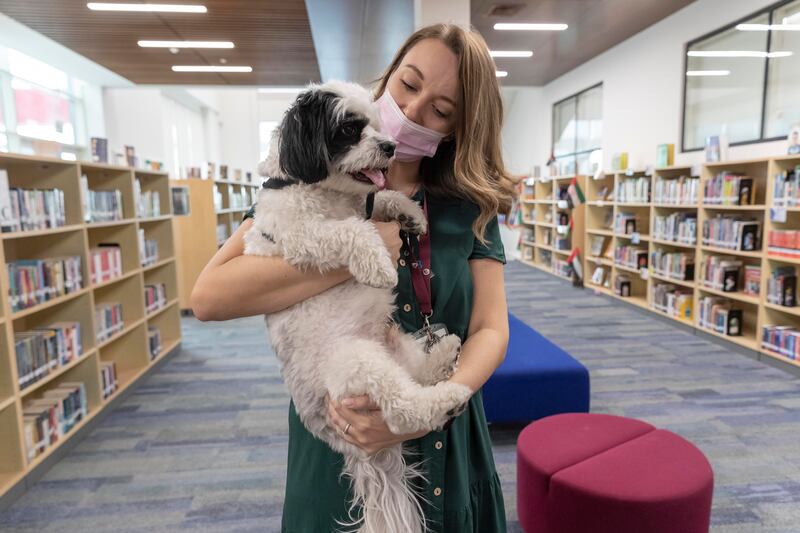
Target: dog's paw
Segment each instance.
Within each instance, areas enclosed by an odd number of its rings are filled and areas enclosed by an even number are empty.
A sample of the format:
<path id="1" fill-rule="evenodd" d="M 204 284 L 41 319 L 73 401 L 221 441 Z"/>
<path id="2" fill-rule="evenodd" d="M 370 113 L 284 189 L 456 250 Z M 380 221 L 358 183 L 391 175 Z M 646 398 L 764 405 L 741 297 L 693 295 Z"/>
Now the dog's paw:
<path id="1" fill-rule="evenodd" d="M 392 288 L 396 286 L 398 282 L 398 277 L 397 270 L 392 264 L 387 252 L 381 254 L 377 254 L 371 259 L 359 261 L 351 261 L 350 270 L 356 280 L 360 283 L 376 288 Z"/>
<path id="2" fill-rule="evenodd" d="M 455 364 L 460 351 L 461 345 L 460 338 L 456 335 L 450 334 L 439 340 L 431 349 L 425 361 L 425 385 L 431 385 L 443 381 L 451 377 L 455 369 Z"/>
<path id="3" fill-rule="evenodd" d="M 425 234 L 428 229 L 427 221 L 423 211 L 417 204 L 409 200 L 408 204 L 402 206 L 403 210 L 397 215 L 397 219 L 402 229 L 408 233 L 416 235 Z"/>

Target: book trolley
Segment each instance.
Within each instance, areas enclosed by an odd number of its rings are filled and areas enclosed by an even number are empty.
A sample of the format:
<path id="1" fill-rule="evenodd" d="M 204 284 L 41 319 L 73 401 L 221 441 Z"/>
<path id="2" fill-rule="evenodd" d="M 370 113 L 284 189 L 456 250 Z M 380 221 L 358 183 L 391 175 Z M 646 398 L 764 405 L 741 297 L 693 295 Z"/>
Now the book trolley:
<path id="1" fill-rule="evenodd" d="M 796 293 L 800 264 L 800 204 L 797 172 L 800 156 L 779 157 L 709 163 L 695 167 L 674 166 L 647 171 L 621 171 L 584 178 L 586 203 L 574 210 L 585 209 L 583 260 L 584 284 L 587 288 L 653 312 L 767 357 L 798 367 L 800 316 Z M 532 227 L 535 234 L 524 228 L 520 245 L 524 263 L 547 270 L 550 248 L 541 240 L 552 224 L 543 215 L 553 206 L 549 193 L 551 186 L 562 178 L 528 178 L 535 183 L 520 194 L 524 227 Z M 525 248 L 534 248 L 534 253 L 526 258 Z M 786 186 L 787 173 L 793 181 Z"/>
<path id="2" fill-rule="evenodd" d="M 179 349 L 181 338 L 169 181 L 167 174 L 124 167 L 0 153 L 0 193 L 20 195 L 15 217 L 28 220 L 28 229 L 8 226 L 0 236 L 0 254 L 7 268 L 0 280 L 0 461 L 0 496 L 5 494 L 66 445 L 82 429 L 169 354 Z M 26 203 L 38 194 L 57 199 L 37 205 Z M 94 201 L 88 205 L 87 188 Z"/>

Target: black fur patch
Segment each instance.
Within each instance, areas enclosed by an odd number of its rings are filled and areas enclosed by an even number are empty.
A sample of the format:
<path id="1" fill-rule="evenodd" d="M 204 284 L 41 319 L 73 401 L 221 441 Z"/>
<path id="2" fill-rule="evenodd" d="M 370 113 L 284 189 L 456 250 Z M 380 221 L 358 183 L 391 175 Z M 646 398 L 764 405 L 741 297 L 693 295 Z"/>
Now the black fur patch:
<path id="1" fill-rule="evenodd" d="M 297 182 L 275 178 L 269 178 L 262 183 L 262 188 L 272 190 L 278 190 L 297 184 Z"/>

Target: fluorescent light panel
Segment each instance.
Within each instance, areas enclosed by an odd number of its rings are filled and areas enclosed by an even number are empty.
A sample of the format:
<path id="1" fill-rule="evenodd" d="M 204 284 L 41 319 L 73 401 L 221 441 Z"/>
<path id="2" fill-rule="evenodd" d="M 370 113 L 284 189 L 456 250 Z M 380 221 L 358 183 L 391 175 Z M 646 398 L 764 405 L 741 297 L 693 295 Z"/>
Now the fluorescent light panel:
<path id="1" fill-rule="evenodd" d="M 742 31 L 766 31 L 770 30 L 775 31 L 800 31 L 800 24 L 738 24 L 735 29 Z"/>
<path id="2" fill-rule="evenodd" d="M 774 58 L 787 57 L 793 55 L 793 52 L 789 51 L 778 51 L 769 53 L 761 51 L 690 51 L 686 54 L 690 57 L 724 57 L 743 58 L 747 57 L 758 58 Z"/>
<path id="3" fill-rule="evenodd" d="M 224 48 L 229 49 L 234 48 L 234 43 L 229 41 L 160 41 L 140 40 L 137 45 L 144 48 Z"/>
<path id="4" fill-rule="evenodd" d="M 103 3 L 91 2 L 86 4 L 90 10 L 101 11 L 143 12 L 162 12 L 185 13 L 207 13 L 207 8 L 203 5 L 162 4 L 154 4 L 146 3 L 142 4 L 128 3 Z"/>
<path id="5" fill-rule="evenodd" d="M 511 30 L 534 31 L 562 31 L 567 29 L 569 25 L 562 23 L 497 23 L 493 26 L 495 30 Z"/>
<path id="6" fill-rule="evenodd" d="M 687 71 L 686 75 L 691 77 L 708 76 L 727 76 L 731 73 L 729 70 L 705 70 L 701 71 Z"/>
<path id="7" fill-rule="evenodd" d="M 171 67 L 173 72 L 212 72 L 235 73 L 248 73 L 253 71 L 252 67 L 248 66 L 216 66 L 194 65 L 176 65 Z"/>
<path id="8" fill-rule="evenodd" d="M 527 51 L 524 50 L 520 51 L 490 51 L 491 57 L 502 58 L 527 58 L 532 57 L 534 51 Z"/>
<path id="9" fill-rule="evenodd" d="M 496 77 L 500 78 L 501 77 L 507 77 L 508 75 L 508 71 L 496 70 Z"/>

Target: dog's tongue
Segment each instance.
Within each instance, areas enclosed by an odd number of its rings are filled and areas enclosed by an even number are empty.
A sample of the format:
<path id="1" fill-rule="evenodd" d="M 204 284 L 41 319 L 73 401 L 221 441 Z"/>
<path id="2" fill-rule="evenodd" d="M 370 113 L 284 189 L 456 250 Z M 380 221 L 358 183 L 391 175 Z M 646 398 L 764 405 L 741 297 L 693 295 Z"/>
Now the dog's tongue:
<path id="1" fill-rule="evenodd" d="M 386 181 L 383 171 L 374 169 L 368 169 L 364 168 L 360 172 L 369 178 L 378 188 L 380 190 L 384 189 Z"/>

